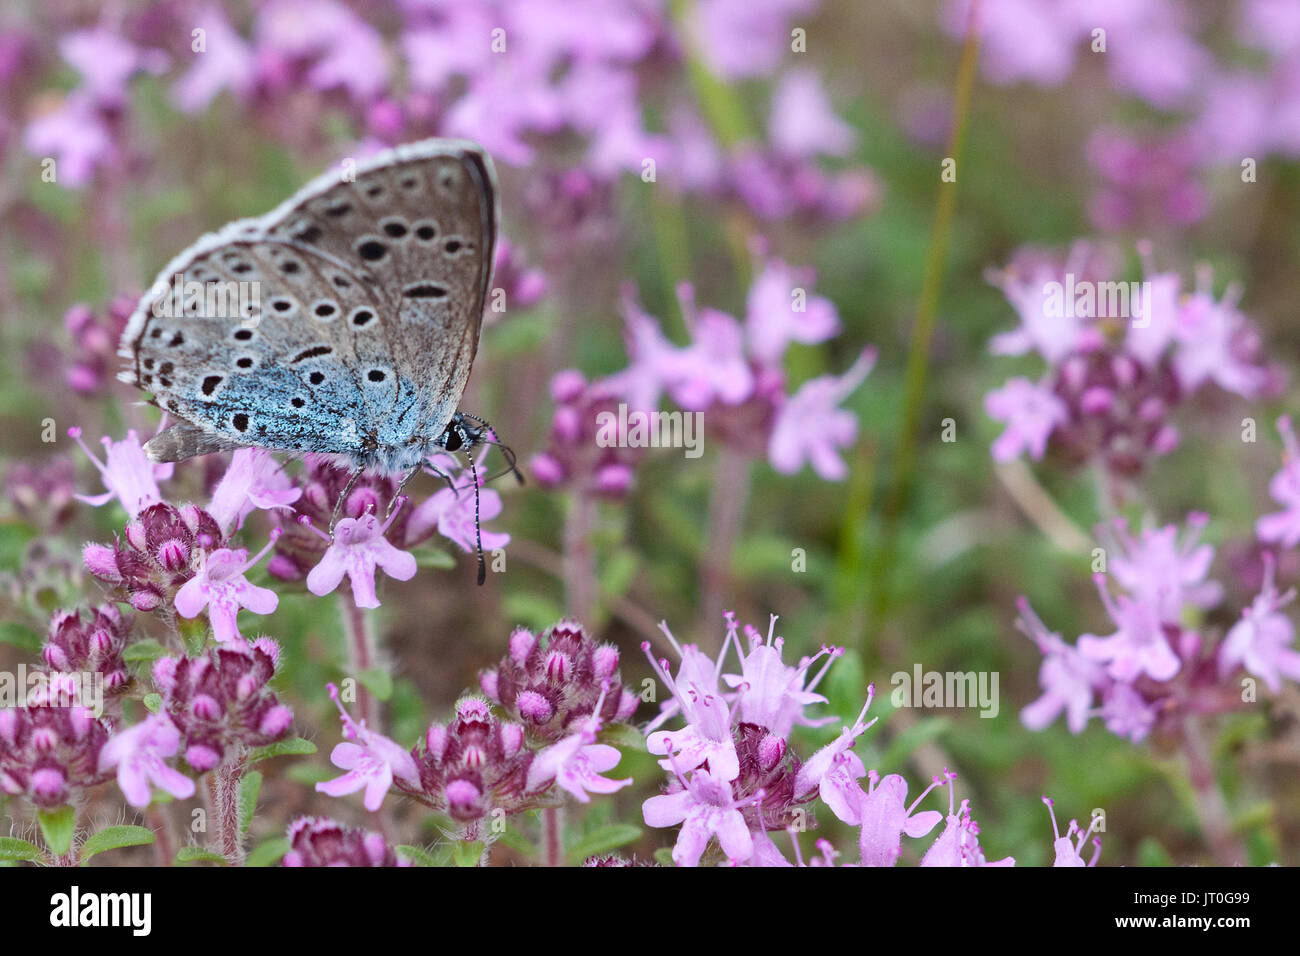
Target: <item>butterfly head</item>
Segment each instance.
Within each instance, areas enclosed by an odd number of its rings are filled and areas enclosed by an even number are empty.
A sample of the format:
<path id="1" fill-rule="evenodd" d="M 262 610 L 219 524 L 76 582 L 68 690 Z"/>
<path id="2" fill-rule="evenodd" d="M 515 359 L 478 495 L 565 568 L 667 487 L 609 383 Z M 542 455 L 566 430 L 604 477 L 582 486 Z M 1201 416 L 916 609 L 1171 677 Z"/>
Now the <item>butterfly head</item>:
<path id="1" fill-rule="evenodd" d="M 458 411 L 453 416 L 451 420 L 440 436 L 435 441 L 435 445 L 449 452 L 470 451 L 485 441 L 485 436 L 493 434 L 490 425 L 483 421 Z"/>

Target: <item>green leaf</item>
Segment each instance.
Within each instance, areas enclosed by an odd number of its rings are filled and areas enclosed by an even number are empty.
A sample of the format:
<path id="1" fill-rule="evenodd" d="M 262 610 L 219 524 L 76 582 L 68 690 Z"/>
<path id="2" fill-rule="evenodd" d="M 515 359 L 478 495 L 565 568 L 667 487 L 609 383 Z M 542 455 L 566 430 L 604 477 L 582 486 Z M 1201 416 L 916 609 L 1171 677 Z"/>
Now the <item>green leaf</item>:
<path id="1" fill-rule="evenodd" d="M 201 655 L 206 647 L 209 629 L 205 617 L 197 617 L 191 620 L 179 617 L 177 619 L 182 639 L 187 656 L 192 658 Z"/>
<path id="2" fill-rule="evenodd" d="M 672 848 L 668 847 L 662 847 L 655 850 L 653 855 L 656 862 L 664 866 L 675 866 L 674 862 L 672 858 Z"/>
<path id="3" fill-rule="evenodd" d="M 409 860 L 417 867 L 435 867 L 440 865 L 435 855 L 421 847 L 412 845 L 398 845 L 394 848 L 399 856 Z"/>
<path id="4" fill-rule="evenodd" d="M 285 772 L 287 778 L 297 784 L 310 787 L 338 776 L 341 772 L 332 766 L 324 766 L 310 762 L 301 762 L 290 765 Z"/>
<path id="5" fill-rule="evenodd" d="M 627 823 L 614 823 L 599 828 L 584 835 L 567 849 L 567 857 L 571 864 L 579 864 L 590 857 L 607 853 L 640 839 L 643 831 L 641 827 Z"/>
<path id="6" fill-rule="evenodd" d="M 113 849 L 136 846 L 151 845 L 155 840 L 155 834 L 147 828 L 130 825 L 116 825 L 107 827 L 90 836 L 86 841 L 81 851 L 81 865 L 85 865 L 87 861 L 97 854 Z"/>
<path id="7" fill-rule="evenodd" d="M 452 851 L 452 859 L 455 866 L 462 867 L 476 867 L 483 854 L 484 844 L 479 841 L 458 841 L 453 844 Z"/>
<path id="8" fill-rule="evenodd" d="M 44 859 L 44 853 L 40 848 L 27 841 L 10 837 L 0 837 L 0 861 L 32 861 Z"/>
<path id="9" fill-rule="evenodd" d="M 281 756 L 290 756 L 311 755 L 317 753 L 317 748 L 315 744 L 301 737 L 294 737 L 254 749 L 249 754 L 247 760 L 250 765 L 266 759 Z"/>
<path id="10" fill-rule="evenodd" d="M 498 839 L 496 844 L 523 854 L 528 854 L 536 850 L 534 842 L 527 836 L 513 826 L 508 826 Z"/>
<path id="11" fill-rule="evenodd" d="M 53 810 L 39 810 L 38 817 L 40 827 L 47 846 L 52 854 L 59 856 L 65 855 L 70 851 L 76 826 L 76 812 L 72 806 L 66 805 Z"/>
<path id="12" fill-rule="evenodd" d="M 288 839 L 284 837 L 275 837 L 265 841 L 250 851 L 246 860 L 246 865 L 250 867 L 268 867 L 277 864 L 289 850 L 291 845 Z"/>
<path id="13" fill-rule="evenodd" d="M 134 642 L 126 647 L 123 653 L 123 660 L 129 662 L 136 662 L 141 661 L 150 662 L 166 656 L 168 652 L 159 642 L 151 639 L 143 639 Z"/>
<path id="14" fill-rule="evenodd" d="M 637 728 L 629 724 L 621 723 L 612 723 L 603 727 L 600 731 L 597 738 L 600 743 L 613 745 L 621 749 L 627 749 L 638 753 L 646 751 L 646 738 Z"/>
<path id="15" fill-rule="evenodd" d="M 150 712 L 155 714 L 159 712 L 162 707 L 163 702 L 160 694 L 156 693 L 149 693 L 144 696 L 142 700 L 143 704 Z"/>
<path id="16" fill-rule="evenodd" d="M 422 546 L 412 550 L 417 562 L 417 567 L 441 570 L 453 568 L 456 564 L 455 558 L 446 550 L 430 546 Z"/>
<path id="17" fill-rule="evenodd" d="M 241 833 L 247 833 L 256 810 L 258 798 L 263 780 L 263 774 L 258 771 L 251 771 L 239 780 L 239 824 Z"/>
<path id="18" fill-rule="evenodd" d="M 391 674 L 384 670 L 372 669 L 361 672 L 357 677 L 358 681 L 379 701 L 386 701 L 391 698 L 393 690 L 393 680 Z"/>
<path id="19" fill-rule="evenodd" d="M 0 626 L 0 643 L 8 644 L 27 652 L 34 653 L 39 651 L 43 642 L 43 637 L 34 628 L 15 622 L 2 622 Z"/>
<path id="20" fill-rule="evenodd" d="M 176 863 L 190 863 L 207 862 L 225 865 L 227 860 L 219 854 L 197 845 L 182 847 L 178 852 L 176 858 Z"/>

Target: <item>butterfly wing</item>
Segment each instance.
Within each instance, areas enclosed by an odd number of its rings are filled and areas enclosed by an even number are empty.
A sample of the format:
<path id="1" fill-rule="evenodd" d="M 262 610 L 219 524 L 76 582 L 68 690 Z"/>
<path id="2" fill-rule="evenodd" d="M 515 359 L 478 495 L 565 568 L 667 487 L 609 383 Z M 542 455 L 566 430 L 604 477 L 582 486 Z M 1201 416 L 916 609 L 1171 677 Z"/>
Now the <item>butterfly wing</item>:
<path id="1" fill-rule="evenodd" d="M 475 352 L 490 273 L 496 226 L 495 192 L 490 160 L 473 144 L 436 140 L 391 150 L 364 163 L 353 176 L 323 175 L 265 217 L 237 222 L 201 240 L 172 261 L 134 313 L 124 335 L 122 353 L 132 363 L 122 378 L 153 392 L 158 404 L 182 420 L 145 446 L 156 460 L 173 460 L 242 445 L 346 455 L 360 466 L 389 470 L 410 466 L 447 425 L 463 390 Z M 204 293 L 177 298 L 176 288 Z"/>
<path id="2" fill-rule="evenodd" d="M 374 277 L 395 303 L 395 313 L 384 314 L 385 347 L 400 376 L 416 382 L 420 392 L 421 417 L 430 439 L 440 436 L 456 410 L 475 355 L 492 272 L 498 215 L 495 174 L 490 158 L 474 143 L 452 140 L 433 140 L 397 147 L 357 169 L 354 179 L 341 181 L 337 175 L 324 176 L 270 216 L 272 235 L 310 244 Z"/>

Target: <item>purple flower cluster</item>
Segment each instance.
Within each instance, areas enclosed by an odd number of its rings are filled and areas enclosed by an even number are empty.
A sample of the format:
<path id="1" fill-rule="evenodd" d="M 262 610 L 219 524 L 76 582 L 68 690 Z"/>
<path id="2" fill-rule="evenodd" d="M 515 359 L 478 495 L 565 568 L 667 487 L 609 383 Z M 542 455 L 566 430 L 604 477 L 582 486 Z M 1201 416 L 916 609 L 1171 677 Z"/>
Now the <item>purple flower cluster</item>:
<path id="1" fill-rule="evenodd" d="M 67 803 L 78 792 L 112 778 L 101 765 L 101 754 L 109 738 L 109 730 L 105 724 L 81 706 L 59 707 L 35 706 L 0 709 L 0 790 L 9 795 L 23 795 L 39 808 L 53 808 Z"/>
<path id="2" fill-rule="evenodd" d="M 129 640 L 133 625 L 133 617 L 123 614 L 114 604 L 103 604 L 91 610 L 89 620 L 84 620 L 80 610 L 62 611 L 53 614 L 42 653 L 45 663 L 55 672 L 103 673 L 105 691 L 111 694 L 123 692 L 131 679 L 122 655 Z"/>
<path id="3" fill-rule="evenodd" d="M 1220 640 L 1204 629 L 1195 629 L 1185 624 L 1220 604 L 1224 590 L 1208 576 L 1214 556 L 1214 547 L 1198 542 L 1207 517 L 1193 514 L 1184 533 L 1175 525 L 1145 529 L 1135 537 L 1118 521 L 1111 534 L 1109 573 L 1095 575 L 1101 601 L 1116 630 L 1107 635 L 1083 634 L 1073 646 L 1048 629 L 1022 597 L 1019 626 L 1037 645 L 1044 658 L 1038 677 L 1044 694 L 1022 711 L 1022 721 L 1033 730 L 1044 728 L 1064 712 L 1071 732 L 1080 734 L 1091 717 L 1100 717 L 1111 732 L 1137 743 L 1161 727 L 1175 728 L 1189 715 L 1233 710 L 1245 698 L 1230 678 L 1245 672 L 1278 694 L 1283 677 L 1300 682 L 1300 652 L 1293 648 L 1294 626 L 1279 610 L 1294 597 L 1294 592 L 1280 594 L 1274 584 L 1274 558 L 1266 551 L 1264 583 L 1258 596 Z M 1112 595 L 1110 577 L 1123 589 Z"/>
<path id="4" fill-rule="evenodd" d="M 492 841 L 500 817 L 558 803 L 557 788 L 586 803 L 592 793 L 611 793 L 631 782 L 604 777 L 621 759 L 617 749 L 596 739 L 604 725 L 629 719 L 639 700 L 621 687 L 616 649 L 593 642 L 575 621 L 561 621 L 539 637 L 519 628 L 511 636 L 507 655 L 495 669 L 482 672 L 481 685 L 500 715 L 483 698 L 465 697 L 457 703 L 451 723 L 432 723 L 420 744 L 410 751 L 354 719 L 342 708 L 337 687 L 330 685 L 330 695 L 339 705 L 346 740 L 335 747 L 330 760 L 347 774 L 316 786 L 319 791 L 338 797 L 364 789 L 366 809 L 376 811 L 391 788 L 449 816 L 460 828 L 461 839 Z"/>
<path id="5" fill-rule="evenodd" d="M 682 646 L 663 628 L 681 661 L 675 677 L 667 660 L 650 661 L 672 696 L 646 729 L 648 750 L 663 757 L 659 764 L 671 775 L 665 791 L 643 803 L 643 817 L 650 827 L 680 827 L 672 856 L 678 866 L 694 866 L 706 859 L 737 865 L 792 866 L 772 838 L 772 831 L 789 830 L 798 865 L 804 865 L 797 834 L 815 827 L 814 801 L 819 799 L 842 822 L 859 829 L 860 866 L 894 866 L 903 853 L 901 837 L 924 838 L 943 820 L 944 828 L 920 860 L 922 866 L 1014 865 L 1011 857 L 989 864 L 979 843 L 979 829 L 966 800 L 956 803 L 952 772 L 936 779 L 909 805 L 905 779 L 868 770 L 852 749 L 856 741 L 876 720 L 865 720 L 875 689 L 869 686 L 866 704 L 853 725 L 803 761 L 790 749 L 790 732 L 795 725 L 817 727 L 836 719 L 810 717 L 807 707 L 827 701 L 815 689 L 842 649 L 829 647 L 791 667 L 782 661 L 783 639 L 774 635 L 776 619 L 772 618 L 766 638 L 748 626 L 742 643 L 735 617 L 729 613 L 722 651 L 715 661 L 693 645 Z M 916 810 L 931 789 L 949 786 L 949 813 Z M 827 841 L 818 841 L 820 856 L 807 865 L 833 865 L 839 854 Z M 739 674 L 723 674 L 726 657 L 734 645 L 741 666 Z M 672 731 L 659 728 L 676 718 L 685 725 Z M 817 672 L 810 673 L 814 663 L 825 658 Z M 857 781 L 867 777 L 867 790 Z"/>
<path id="6" fill-rule="evenodd" d="M 246 645 L 229 644 L 214 648 L 200 657 L 162 658 L 154 663 L 152 677 L 163 698 L 163 707 L 180 733 L 185 761 L 199 773 L 219 766 L 229 751 L 267 745 L 287 736 L 294 718 L 291 710 L 280 703 L 268 685 L 274 673 L 280 648 L 267 637 Z"/>
<path id="7" fill-rule="evenodd" d="M 1203 17 L 1173 0 L 981 0 L 975 24 L 981 40 L 981 61 L 985 78 L 996 84 L 1028 83 L 1048 88 L 1065 84 L 1085 60 L 1099 64 L 1118 93 L 1138 99 L 1152 119 L 1131 129 L 1099 128 L 1090 137 L 1089 158 L 1103 181 L 1090 206 L 1094 224 L 1103 229 L 1127 227 L 1142 223 L 1177 228 L 1209 213 L 1209 192 L 1201 181 L 1209 169 L 1222 165 L 1239 168 L 1245 160 L 1300 156 L 1300 9 L 1286 0 L 1245 0 L 1223 5 L 1223 19 Z M 966 33 L 972 0 L 950 0 L 943 6 L 942 25 L 955 37 Z"/>
<path id="8" fill-rule="evenodd" d="M 1239 290 L 1214 298 L 1209 271 L 1201 270 L 1195 289 L 1186 293 L 1176 272 L 1157 273 L 1148 261 L 1142 282 L 1118 281 L 1114 259 L 1105 250 L 1077 242 L 1064 260 L 1040 249 L 1024 249 L 1009 266 L 992 277 L 1019 316 L 1021 327 L 993 338 L 991 352 L 1006 355 L 1037 354 L 1048 366 L 1037 382 L 1018 376 L 985 396 L 985 412 L 1006 426 L 991 448 L 994 459 L 1005 462 L 1027 453 L 1037 461 L 1052 447 L 1071 463 L 1097 462 L 1116 475 L 1131 477 L 1141 472 L 1150 456 L 1168 454 L 1180 440 L 1170 413 L 1209 383 L 1249 399 L 1277 391 L 1277 372 L 1264 361 L 1258 332 L 1236 306 Z"/>
<path id="9" fill-rule="evenodd" d="M 403 867 L 412 865 L 409 861 L 398 856 L 381 835 L 346 826 L 334 820 L 323 817 L 300 817 L 291 823 L 286 833 L 291 847 L 280 862 L 287 867 Z"/>
<path id="10" fill-rule="evenodd" d="M 634 458 L 624 446 L 646 447 L 651 440 L 632 441 L 633 416 L 645 416 L 657 410 L 665 394 L 685 413 L 702 413 L 717 440 L 751 457 L 766 457 L 777 471 L 792 475 L 808 463 L 825 480 L 842 480 L 847 472 L 839 451 L 852 445 L 857 433 L 857 417 L 838 406 L 866 379 L 875 361 L 875 349 L 865 349 L 847 373 L 817 377 L 787 394 L 783 360 L 791 343 L 822 344 L 841 330 L 837 310 L 828 299 L 811 293 L 812 271 L 794 269 L 777 259 L 766 259 L 748 292 L 744 322 L 714 308 L 696 308 L 693 287 L 684 283 L 677 292 L 692 341 L 678 347 L 667 339 L 658 320 L 643 311 L 630 292 L 625 297 L 626 337 L 630 359 L 628 368 L 590 384 L 577 372 L 561 372 L 551 383 L 557 405 L 547 449 L 533 459 L 532 466 L 543 483 L 552 486 L 584 480 L 584 486 L 605 494 L 621 494 L 630 484 Z"/>

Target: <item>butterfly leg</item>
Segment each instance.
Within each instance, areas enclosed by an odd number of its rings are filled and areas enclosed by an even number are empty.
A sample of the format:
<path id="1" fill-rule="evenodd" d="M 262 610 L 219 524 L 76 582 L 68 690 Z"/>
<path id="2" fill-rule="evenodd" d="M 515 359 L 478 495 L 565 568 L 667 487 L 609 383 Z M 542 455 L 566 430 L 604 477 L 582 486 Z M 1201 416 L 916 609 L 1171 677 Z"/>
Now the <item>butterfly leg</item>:
<path id="1" fill-rule="evenodd" d="M 395 491 L 392 499 L 386 513 L 386 518 L 391 515 L 404 488 L 411 479 L 421 470 L 421 466 L 417 465 L 408 471 L 401 479 Z"/>
<path id="2" fill-rule="evenodd" d="M 332 514 L 329 529 L 329 533 L 332 538 L 334 530 L 341 513 L 344 504 L 362 474 L 363 469 L 358 468 L 351 475 L 348 481 L 336 502 Z"/>

